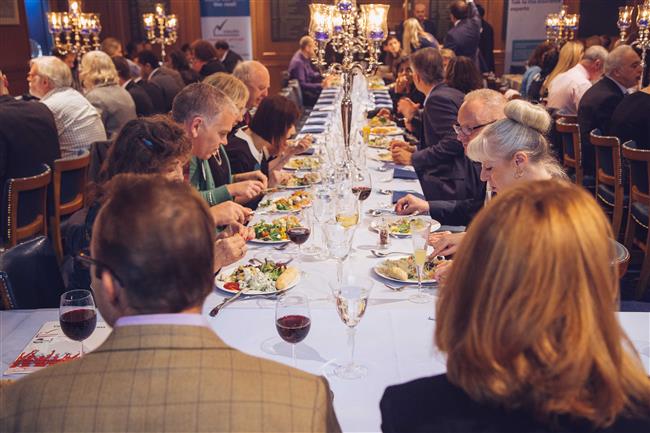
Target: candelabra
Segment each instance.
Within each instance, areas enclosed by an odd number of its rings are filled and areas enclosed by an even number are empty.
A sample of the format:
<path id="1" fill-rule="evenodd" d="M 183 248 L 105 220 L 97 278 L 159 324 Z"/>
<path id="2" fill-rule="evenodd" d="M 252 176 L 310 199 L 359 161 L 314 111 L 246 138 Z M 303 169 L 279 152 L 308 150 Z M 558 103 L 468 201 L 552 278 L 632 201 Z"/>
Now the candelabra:
<path id="1" fill-rule="evenodd" d="M 174 44 L 177 39 L 178 21 L 175 14 L 166 15 L 163 5 L 159 3 L 155 5 L 155 12 L 143 14 L 143 19 L 144 27 L 147 33 L 147 39 L 152 45 L 159 44 L 161 45 L 161 55 L 163 62 L 165 58 L 165 46 Z"/>
<path id="2" fill-rule="evenodd" d="M 343 95 L 341 110 L 344 143 L 349 162 L 350 156 L 350 131 L 352 111 L 352 103 L 350 95 L 353 77 L 358 73 L 369 75 L 374 73 L 379 64 L 378 57 L 381 50 L 381 43 L 388 36 L 387 15 L 389 6 L 381 4 L 364 4 L 358 9 L 355 0 L 336 0 L 334 5 L 315 3 L 310 5 L 311 18 L 309 31 L 317 45 L 314 63 L 324 75 L 337 74 L 342 76 Z M 325 58 L 325 51 L 329 43 L 334 52 L 342 55 L 342 61 L 328 64 Z"/>
<path id="3" fill-rule="evenodd" d="M 68 12 L 51 12 L 47 13 L 47 18 L 49 26 L 49 30 L 53 37 L 55 48 L 62 54 L 73 53 L 79 58 L 88 51 L 99 49 L 100 44 L 99 37 L 101 30 L 99 15 L 94 13 L 83 13 L 81 10 L 81 2 L 77 0 L 69 2 L 69 8 Z"/>
<path id="4" fill-rule="evenodd" d="M 561 46 L 566 42 L 575 38 L 575 34 L 578 30 L 580 17 L 578 14 L 567 14 L 567 5 L 562 5 L 560 12 L 556 13 L 548 14 L 546 18 L 546 37 L 548 42 Z"/>
<path id="5" fill-rule="evenodd" d="M 647 52 L 650 48 L 650 0 L 645 0 L 643 4 L 637 6 L 637 17 L 636 22 L 638 29 L 638 35 L 636 39 L 630 43 L 631 46 L 636 47 L 641 50 L 642 70 L 639 86 L 642 87 L 647 65 Z M 624 6 L 619 8 L 619 14 L 617 24 L 620 31 L 620 39 L 622 43 L 627 43 L 627 33 L 633 22 L 634 6 Z"/>

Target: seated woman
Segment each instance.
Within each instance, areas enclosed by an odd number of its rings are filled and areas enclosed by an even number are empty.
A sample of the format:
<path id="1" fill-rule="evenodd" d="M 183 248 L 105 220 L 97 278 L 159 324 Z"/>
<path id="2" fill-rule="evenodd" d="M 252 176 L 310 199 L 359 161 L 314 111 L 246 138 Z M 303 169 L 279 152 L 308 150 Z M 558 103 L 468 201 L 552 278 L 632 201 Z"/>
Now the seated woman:
<path id="1" fill-rule="evenodd" d="M 183 167 L 191 156 L 191 143 L 183 129 L 163 114 L 151 117 L 132 120 L 125 125 L 110 148 L 101 169 L 99 182 L 91 186 L 91 191 L 88 208 L 84 210 L 86 214 L 83 226 L 78 229 L 72 229 L 66 242 L 67 250 L 75 255 L 89 248 L 93 224 L 104 199 L 104 193 L 110 184 L 112 178 L 121 173 L 146 174 L 161 174 L 168 178 L 183 182 Z M 251 237 L 247 228 L 233 222 L 219 235 L 216 246 L 221 254 L 216 255 L 215 270 L 241 259 L 246 252 L 246 241 Z M 87 289 L 91 281 L 86 267 L 73 262 L 73 269 L 69 280 L 68 289 L 79 288 Z M 224 211 L 216 206 L 214 211 Z"/>
<path id="2" fill-rule="evenodd" d="M 389 93 L 393 101 L 394 108 L 396 111 L 397 104 L 400 99 L 405 97 L 408 98 L 417 104 L 423 104 L 426 96 L 416 88 L 413 82 L 413 78 L 410 63 L 410 58 L 407 56 L 403 56 L 394 61 L 394 70 L 395 82 L 390 85 Z"/>
<path id="3" fill-rule="evenodd" d="M 249 203 L 259 196 L 262 190 L 267 187 L 267 177 L 260 170 L 253 170 L 238 173 L 233 175 L 229 156 L 222 144 L 217 152 L 206 161 L 192 156 L 190 163 L 190 181 L 194 184 L 194 179 L 197 179 L 197 170 L 203 170 L 206 175 L 208 170 L 211 176 L 206 176 L 207 188 L 199 188 L 201 194 L 211 206 L 230 200 L 243 204 Z M 249 95 L 249 91 L 247 87 L 242 81 L 230 74 L 223 72 L 218 72 L 205 78 L 204 82 L 220 90 L 232 100 L 239 110 L 240 115 L 235 124 L 242 121 L 245 108 Z"/>
<path id="4" fill-rule="evenodd" d="M 380 403 L 383 432 L 645 432 L 650 431 L 650 381 L 634 348 L 622 329 L 615 314 L 619 291 L 610 224 L 597 203 L 585 190 L 570 183 L 547 180 L 521 183 L 504 192 L 479 213 L 468 231 L 446 285 L 440 288 L 436 311 L 435 345 L 446 357 L 447 374 L 423 378 L 387 388 Z"/>
<path id="5" fill-rule="evenodd" d="M 545 136 L 551 125 L 551 117 L 543 107 L 521 100 L 515 100 L 507 103 L 504 109 L 506 118 L 487 125 L 476 138 L 467 145 L 466 154 L 470 159 L 482 163 L 481 180 L 487 182 L 491 191 L 499 193 L 525 180 L 543 180 L 553 178 L 566 179 L 566 175 L 556 159 Z M 430 243 L 434 248 L 436 255 L 447 255 L 454 254 L 465 233 L 440 232 L 431 235 Z M 429 203 L 410 194 L 397 201 L 395 210 L 398 214 L 429 213 Z"/>
<path id="6" fill-rule="evenodd" d="M 263 99 L 250 123 L 250 127 L 243 127 L 230 137 L 227 152 L 230 159 L 232 171 L 238 173 L 254 170 L 262 170 L 269 178 L 269 185 L 273 187 L 282 181 L 288 174 L 281 171 L 283 167 L 290 158 L 305 151 L 311 146 L 312 139 L 309 135 L 298 141 L 291 142 L 287 140 L 296 133 L 295 125 L 299 117 L 297 105 L 285 97 L 276 94 Z"/>

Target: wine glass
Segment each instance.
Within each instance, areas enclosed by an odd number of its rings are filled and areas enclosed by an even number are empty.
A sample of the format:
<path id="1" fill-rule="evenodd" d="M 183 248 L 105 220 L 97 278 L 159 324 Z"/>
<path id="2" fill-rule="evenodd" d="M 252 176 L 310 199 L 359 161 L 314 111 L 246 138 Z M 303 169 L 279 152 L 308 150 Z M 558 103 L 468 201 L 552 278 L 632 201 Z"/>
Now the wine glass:
<path id="1" fill-rule="evenodd" d="M 338 198 L 336 202 L 336 221 L 344 227 L 347 228 L 356 227 L 360 221 L 360 210 L 359 201 L 355 195 L 351 193 L 351 190 L 344 190 Z"/>
<path id="2" fill-rule="evenodd" d="M 354 276 L 348 276 L 343 281 L 335 283 L 329 283 L 335 299 L 336 308 L 340 318 L 348 328 L 348 343 L 350 347 L 350 358 L 348 363 L 335 367 L 334 374 L 340 378 L 353 380 L 361 378 L 365 376 L 367 372 L 367 367 L 354 362 L 355 341 L 356 327 L 362 318 L 366 310 L 369 297 L 373 284 L 373 280 L 364 277 Z"/>
<path id="3" fill-rule="evenodd" d="M 431 296 L 424 292 L 422 284 L 422 276 L 427 255 L 427 243 L 430 231 L 430 222 L 424 220 L 420 218 L 413 218 L 410 223 L 410 227 L 415 266 L 416 265 L 417 270 L 418 286 L 418 293 L 409 297 L 409 301 L 416 303 L 426 303 L 431 300 Z"/>
<path id="4" fill-rule="evenodd" d="M 341 284 L 343 277 L 343 264 L 351 252 L 351 248 L 354 235 L 354 228 L 348 227 L 334 221 L 328 221 L 324 226 L 327 245 L 330 256 L 337 260 L 337 281 Z"/>
<path id="5" fill-rule="evenodd" d="M 352 184 L 352 192 L 356 195 L 358 200 L 362 202 L 366 200 L 369 197 L 372 190 L 372 184 L 370 172 L 365 168 L 356 168 L 353 175 Z"/>
<path id="6" fill-rule="evenodd" d="M 325 246 L 325 223 L 335 217 L 335 211 L 333 207 L 334 202 L 331 191 L 325 188 L 318 188 L 314 194 L 313 209 L 313 215 L 315 222 L 319 223 L 321 236 L 321 245 Z"/>
<path id="7" fill-rule="evenodd" d="M 275 320 L 277 332 L 282 339 L 291 345 L 292 353 L 292 360 L 294 367 L 296 366 L 295 345 L 305 339 L 310 329 L 311 324 L 310 311 L 307 296 L 295 293 L 294 294 L 282 296 L 277 300 L 276 305 Z"/>
<path id="8" fill-rule="evenodd" d="M 83 340 L 87 339 L 95 330 L 97 319 L 97 315 L 94 300 L 92 294 L 89 290 L 80 289 L 68 291 L 62 294 L 60 299 L 59 318 L 61 328 L 65 335 L 72 340 L 80 342 L 81 346 L 80 354 L 83 356 Z"/>

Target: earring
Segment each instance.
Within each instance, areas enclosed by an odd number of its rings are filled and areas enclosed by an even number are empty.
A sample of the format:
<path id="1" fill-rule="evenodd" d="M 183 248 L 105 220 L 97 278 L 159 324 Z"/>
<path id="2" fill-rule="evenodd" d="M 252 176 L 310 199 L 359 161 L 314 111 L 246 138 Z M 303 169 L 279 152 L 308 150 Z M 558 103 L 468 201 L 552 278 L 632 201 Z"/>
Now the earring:
<path id="1" fill-rule="evenodd" d="M 514 178 L 518 179 L 522 177 L 524 173 L 522 168 L 518 166 L 517 166 L 514 174 Z"/>

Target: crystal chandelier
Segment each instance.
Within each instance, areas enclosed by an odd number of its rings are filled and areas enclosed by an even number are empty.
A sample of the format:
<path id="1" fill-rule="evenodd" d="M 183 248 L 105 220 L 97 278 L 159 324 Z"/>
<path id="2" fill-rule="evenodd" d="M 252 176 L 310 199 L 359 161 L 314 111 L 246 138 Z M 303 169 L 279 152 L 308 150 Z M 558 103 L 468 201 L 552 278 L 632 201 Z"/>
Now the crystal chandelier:
<path id="1" fill-rule="evenodd" d="M 174 44 L 177 39 L 178 21 L 175 14 L 166 15 L 163 5 L 159 3 L 155 5 L 155 12 L 143 14 L 143 21 L 144 27 L 147 33 L 147 39 L 152 45 L 159 44 L 161 45 L 161 55 L 163 62 L 165 58 L 165 46 Z"/>
<path id="2" fill-rule="evenodd" d="M 316 56 L 313 62 L 323 74 L 338 74 L 342 75 L 343 95 L 341 110 L 345 148 L 349 156 L 350 136 L 350 125 L 352 110 L 352 105 L 350 94 L 353 76 L 358 73 L 368 76 L 375 72 L 379 64 L 378 57 L 381 51 L 381 44 L 388 35 L 387 17 L 389 6 L 382 4 L 364 4 L 358 8 L 355 0 L 336 0 L 335 4 L 314 3 L 310 5 L 310 13 L 311 17 L 309 31 L 311 37 L 315 40 L 317 45 Z M 325 58 L 326 48 L 329 44 L 335 53 L 342 55 L 342 61 L 328 64 Z"/>
<path id="3" fill-rule="evenodd" d="M 99 35 L 101 31 L 101 27 L 99 15 L 94 13 L 85 13 L 81 11 L 81 3 L 79 0 L 69 1 L 69 8 L 68 12 L 48 12 L 47 15 L 49 30 L 53 37 L 55 48 L 62 54 L 73 53 L 79 58 L 86 52 L 99 49 Z"/>
<path id="4" fill-rule="evenodd" d="M 650 50 L 650 0 L 645 0 L 643 4 L 636 7 L 637 15 L 636 22 L 638 29 L 638 35 L 636 39 L 629 44 L 633 47 L 636 47 L 641 50 L 642 67 L 643 69 L 641 76 L 640 88 L 643 84 L 647 64 L 646 57 L 648 48 Z M 633 16 L 635 8 L 632 6 L 621 6 L 619 10 L 617 25 L 620 31 L 620 39 L 622 43 L 626 43 L 628 35 L 627 33 L 633 22 Z"/>
<path id="5" fill-rule="evenodd" d="M 566 42 L 574 39 L 579 26 L 580 15 L 576 14 L 568 14 L 567 11 L 568 7 L 566 5 L 562 5 L 560 12 L 556 13 L 548 14 L 546 18 L 546 36 L 547 42 L 560 46 Z"/>

